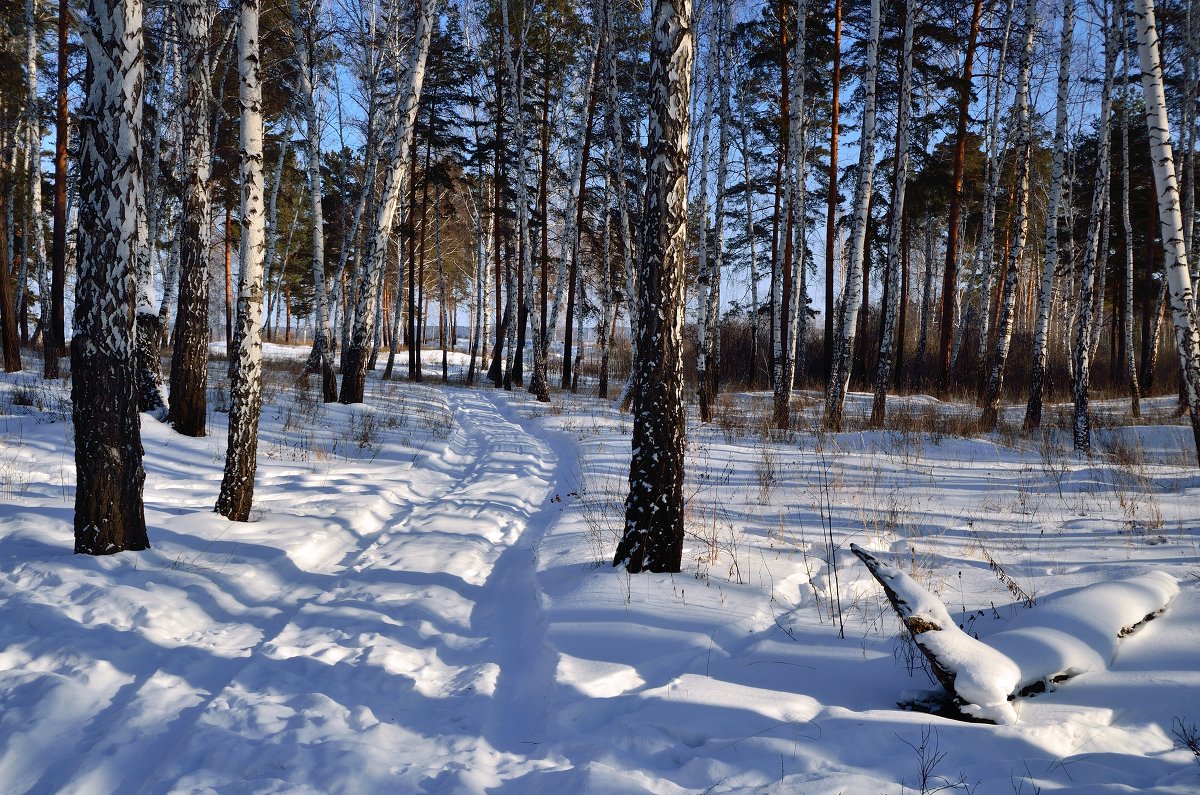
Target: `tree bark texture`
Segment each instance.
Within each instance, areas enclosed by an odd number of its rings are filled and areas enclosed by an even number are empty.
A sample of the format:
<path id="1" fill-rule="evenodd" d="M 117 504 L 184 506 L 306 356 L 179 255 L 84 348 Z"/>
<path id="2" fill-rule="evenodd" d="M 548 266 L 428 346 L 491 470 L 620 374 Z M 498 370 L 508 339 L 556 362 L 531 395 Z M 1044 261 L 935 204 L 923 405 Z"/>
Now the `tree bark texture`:
<path id="1" fill-rule="evenodd" d="M 685 420 L 683 401 L 682 335 L 687 224 L 686 220 L 690 81 L 693 52 L 691 28 L 692 0 L 654 0 L 651 9 L 651 47 L 649 85 L 648 169 L 637 303 L 638 340 L 632 396 L 633 434 L 628 496 L 625 503 L 625 528 L 612 565 L 624 565 L 629 572 L 653 571 L 670 572 L 681 569 L 684 532 L 683 480 L 684 476 Z"/>
<path id="2" fill-rule="evenodd" d="M 72 397 L 77 477 L 74 518 L 75 552 L 97 555 L 149 548 L 142 497 L 144 473 L 135 387 L 134 317 L 136 289 L 135 267 L 143 199 L 139 147 L 142 119 L 143 64 L 142 5 L 136 0 L 88 0 L 87 11 L 91 23 L 82 30 L 88 57 L 84 80 L 85 98 L 80 120 L 78 258 L 72 349 Z"/>

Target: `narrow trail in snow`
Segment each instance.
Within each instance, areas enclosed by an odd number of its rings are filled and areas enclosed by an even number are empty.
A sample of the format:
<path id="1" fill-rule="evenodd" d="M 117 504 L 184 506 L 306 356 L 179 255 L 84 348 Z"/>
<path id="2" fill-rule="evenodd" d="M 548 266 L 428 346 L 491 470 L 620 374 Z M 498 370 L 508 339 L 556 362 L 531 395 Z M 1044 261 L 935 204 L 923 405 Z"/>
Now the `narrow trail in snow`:
<path id="1" fill-rule="evenodd" d="M 289 610 L 264 623 L 262 638 L 248 656 L 211 669 L 201 681 L 208 695 L 170 728 L 182 747 L 165 749 L 149 790 L 189 785 L 188 772 L 212 767 L 213 748 L 228 750 L 227 768 L 244 772 L 237 784 L 303 782 L 308 786 L 337 789 L 336 782 L 323 782 L 315 762 L 297 758 L 297 749 L 326 740 L 325 756 L 344 756 L 329 769 L 368 765 L 363 757 L 382 752 L 395 760 L 386 779 L 420 791 L 477 791 L 479 780 L 518 777 L 537 764 L 553 689 L 555 658 L 547 645 L 536 577 L 536 547 L 552 522 L 557 457 L 550 447 L 524 430 L 509 397 L 475 390 L 450 390 L 446 393 L 457 424 L 442 462 L 449 479 L 446 491 L 397 504 L 379 531 L 310 581 Z M 324 726 L 305 717 L 341 705 L 345 724 Z M 345 743 L 346 727 L 363 734 L 363 743 Z M 432 760 L 427 768 L 410 767 L 403 759 Z M 394 743 L 404 743 L 421 752 L 397 754 Z M 378 742 L 391 748 L 363 749 Z M 447 736 L 446 725 L 460 728 Z"/>

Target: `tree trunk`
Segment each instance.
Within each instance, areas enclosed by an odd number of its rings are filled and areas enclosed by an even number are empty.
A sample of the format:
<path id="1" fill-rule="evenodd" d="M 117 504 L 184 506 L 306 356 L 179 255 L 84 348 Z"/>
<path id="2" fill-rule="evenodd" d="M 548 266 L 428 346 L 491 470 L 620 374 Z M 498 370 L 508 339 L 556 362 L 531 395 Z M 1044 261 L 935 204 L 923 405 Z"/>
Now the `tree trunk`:
<path id="1" fill-rule="evenodd" d="M 78 258 L 72 349 L 72 407 L 77 477 L 74 520 L 75 552 L 97 555 L 149 548 L 142 498 L 144 474 L 135 384 L 133 312 L 136 292 L 135 263 L 139 229 L 137 216 L 144 210 L 138 141 L 141 133 L 143 74 L 142 5 L 138 0 L 90 0 L 90 26 L 83 31 L 88 60 L 84 78 L 85 102 L 80 118 Z"/>
<path id="2" fill-rule="evenodd" d="M 303 373 L 319 375 L 321 381 L 323 402 L 329 403 L 337 400 L 337 385 L 333 367 L 331 348 L 331 332 L 324 260 L 323 180 L 320 168 L 320 145 L 321 127 L 318 102 L 318 70 L 313 60 L 308 37 L 318 35 L 318 0 L 306 0 L 306 6 L 302 11 L 298 0 L 289 0 L 289 4 L 297 69 L 297 88 L 300 102 L 305 114 L 307 171 L 312 229 L 312 273 L 314 296 L 314 315 L 313 346 Z"/>
<path id="3" fill-rule="evenodd" d="M 1058 269 L 1058 224 L 1067 145 L 1067 101 L 1070 82 L 1070 66 L 1074 19 L 1074 0 L 1064 0 L 1061 30 L 1059 69 L 1057 84 L 1056 115 L 1052 177 L 1046 213 L 1045 243 L 1043 267 L 1039 289 L 1033 365 L 1027 409 L 1023 425 L 1026 433 L 1040 427 L 1042 411 L 1043 389 L 1047 359 L 1052 295 L 1055 277 Z"/>
<path id="4" fill-rule="evenodd" d="M 710 296 L 712 288 L 712 263 L 708 253 L 709 229 L 709 205 L 708 201 L 711 146 L 711 125 L 718 68 L 714 54 L 715 46 L 709 52 L 706 84 L 704 88 L 704 109 L 699 120 L 700 148 L 698 163 L 699 173 L 698 191 L 695 201 L 699 218 L 696 243 L 697 257 L 696 385 L 701 422 L 711 422 L 713 395 L 707 391 L 710 324 Z"/>
<path id="5" fill-rule="evenodd" d="M 536 332 L 540 327 L 532 257 L 532 247 L 529 231 L 529 205 L 525 130 L 522 109 L 524 102 L 524 71 L 523 55 L 519 63 L 515 64 L 509 24 L 508 0 L 501 0 L 503 26 L 504 54 L 507 62 L 508 88 L 513 111 L 512 119 L 517 157 L 517 198 L 518 244 L 520 260 L 520 276 L 524 284 L 522 308 L 534 330 L 532 352 L 534 363 L 528 391 L 540 401 L 549 402 L 546 378 L 546 356 L 542 335 Z M 516 44 L 522 54 L 526 48 L 527 20 L 521 20 L 518 25 L 521 34 Z M 524 337 L 522 333 L 519 347 L 523 349 Z"/>
<path id="6" fill-rule="evenodd" d="M 890 378 L 894 352 L 898 310 L 900 303 L 900 273 L 905 193 L 909 162 L 909 131 L 911 110 L 913 26 L 920 12 L 912 0 L 906 0 L 904 11 L 904 34 L 900 72 L 899 103 L 895 157 L 896 163 L 890 212 L 888 256 L 886 276 L 888 299 L 883 305 L 881 315 L 881 341 L 876 369 L 875 386 L 871 420 L 872 426 L 881 427 L 885 419 L 887 390 Z"/>
<path id="7" fill-rule="evenodd" d="M 823 354 L 822 374 L 826 382 L 831 378 L 834 346 L 834 275 L 836 268 L 836 224 L 839 199 L 838 182 L 838 163 L 840 100 L 842 10 L 844 0 L 834 0 L 833 39 L 832 46 L 833 58 L 830 93 L 830 136 L 825 257 L 826 263 L 825 286 Z"/>
<path id="8" fill-rule="evenodd" d="M 573 226 L 567 226 L 571 236 L 571 258 L 568 278 L 561 388 L 574 390 L 573 363 L 574 337 L 573 325 L 576 318 L 577 285 L 580 281 L 578 261 L 579 238 L 583 225 L 586 200 L 587 174 L 593 135 L 593 119 L 599 92 L 594 87 L 599 78 L 601 63 L 601 32 L 598 28 L 590 77 L 585 92 L 587 106 L 582 131 L 582 152 L 578 165 L 578 181 L 574 196 L 573 208 L 575 215 Z M 582 338 L 578 343 L 582 347 Z"/>
<path id="9" fill-rule="evenodd" d="M 1111 16 L 1104 21 L 1105 39 L 1105 72 L 1101 98 L 1095 185 L 1085 244 L 1084 260 L 1080 277 L 1079 305 L 1075 329 L 1075 339 L 1072 355 L 1074 411 L 1073 430 L 1074 450 L 1083 453 L 1090 452 L 1090 420 L 1088 412 L 1090 369 L 1090 345 L 1092 330 L 1093 297 L 1096 271 L 1102 264 L 1105 239 L 1103 234 L 1105 207 L 1108 198 L 1110 179 L 1110 147 L 1109 122 L 1113 76 L 1116 54 L 1115 26 Z"/>
<path id="10" fill-rule="evenodd" d="M 259 48 L 259 0 L 239 0 L 238 44 L 240 125 L 241 222 L 240 266 L 235 347 L 237 362 L 232 376 L 226 461 L 215 511 L 234 521 L 248 521 L 253 499 L 259 420 L 262 402 L 262 296 L 265 250 L 263 129 Z"/>
<path id="11" fill-rule="evenodd" d="M 11 281 L 7 276 L 10 272 L 8 247 L 0 240 L 0 295 L 0 342 L 3 348 L 3 361 L 4 371 L 8 373 L 21 371 L 20 347 L 17 333 Z M 0 179 L 0 189 L 0 237 L 7 237 L 9 230 L 9 192 L 7 186 L 8 180 L 7 173 L 1 173 Z"/>
<path id="12" fill-rule="evenodd" d="M 1146 114 L 1156 184 L 1158 188 L 1158 203 L 1169 295 L 1168 301 L 1175 328 L 1176 345 L 1182 369 L 1181 375 L 1198 457 L 1200 461 L 1200 335 L 1197 331 L 1195 305 L 1183 236 L 1183 223 L 1179 191 L 1175 178 L 1170 131 L 1164 92 L 1163 78 L 1153 0 L 1137 0 L 1135 11 Z"/>
<path id="13" fill-rule="evenodd" d="M 801 312 L 807 320 L 804 254 L 806 163 L 805 94 L 806 74 L 806 27 L 808 0 L 799 0 L 796 10 L 797 18 L 792 58 L 791 93 L 789 101 L 788 183 L 786 191 L 790 238 L 787 242 L 791 250 L 790 284 L 785 285 L 779 304 L 780 317 L 773 398 L 773 425 L 786 431 L 790 426 L 790 409 L 796 362 L 796 354 L 805 330 L 798 321 Z M 787 267 L 789 258 L 785 255 L 783 265 Z"/>
<path id="14" fill-rule="evenodd" d="M 950 382 L 950 362 L 954 313 L 954 298 L 957 286 L 957 267 L 959 255 L 959 219 L 962 199 L 967 131 L 971 95 L 974 60 L 979 31 L 983 0 L 974 0 L 972 16 L 959 91 L 958 114 L 950 206 L 947 227 L 947 242 L 943 283 L 940 334 L 938 392 L 943 395 L 947 392 Z"/>
<path id="15" fill-rule="evenodd" d="M 41 141 L 42 137 L 37 86 L 38 62 L 38 48 L 36 10 L 36 0 L 26 0 L 27 49 L 26 54 L 26 73 L 28 85 L 27 106 L 28 162 L 29 194 L 30 237 L 25 240 L 26 253 L 31 249 L 38 276 L 43 349 L 43 377 L 48 378 L 59 378 L 59 345 L 51 324 L 51 287 L 45 278 L 47 273 L 46 250 L 43 229 L 42 204 Z"/>
<path id="16" fill-rule="evenodd" d="M 69 135 L 67 54 L 68 50 L 68 0 L 59 0 L 57 24 L 57 66 L 53 222 L 52 238 L 53 242 L 51 288 L 51 321 L 50 325 L 59 357 L 66 354 L 65 322 L 65 299 L 67 227 L 67 201 L 68 171 L 67 152 Z"/>
<path id="17" fill-rule="evenodd" d="M 209 294 L 208 261 L 211 226 L 211 139 L 208 127 L 212 95 L 208 49 L 213 9 L 203 0 L 186 0 L 182 6 L 186 99 L 183 116 L 184 164 L 184 187 L 179 286 L 170 379 L 170 396 L 167 420 L 181 434 L 195 437 L 204 436 L 206 428 Z"/>
<path id="18" fill-rule="evenodd" d="M 681 351 L 684 293 L 690 80 L 693 51 L 691 28 L 692 0 L 653 0 L 651 11 L 651 49 L 649 87 L 648 170 L 644 218 L 645 242 L 639 262 L 638 339 L 633 393 L 633 438 L 624 532 L 614 557 L 613 566 L 624 564 L 630 574 L 642 571 L 675 572 L 681 569 L 684 533 L 683 496 L 685 416 L 683 409 Z"/>
<path id="19" fill-rule="evenodd" d="M 1017 106 L 1017 200 L 1014 223 L 1015 239 L 1009 253 L 1000 306 L 1000 316 L 997 326 L 997 340 L 986 390 L 980 423 L 982 430 L 992 430 L 997 426 L 999 409 L 1015 317 L 1017 287 L 1020 281 L 1029 224 L 1030 171 L 1032 152 L 1032 119 L 1030 91 L 1030 78 L 1036 22 L 1035 0 L 1029 0 L 1026 10 L 1026 35 L 1019 68 Z"/>
<path id="20" fill-rule="evenodd" d="M 758 267 L 754 218 L 754 206 L 750 164 L 749 128 L 748 119 L 749 110 L 743 99 L 744 83 L 741 83 L 738 92 L 741 111 L 739 122 L 740 148 L 743 169 L 745 219 L 746 233 L 748 244 L 751 302 L 749 319 L 750 331 L 750 353 L 746 371 L 748 384 L 752 389 L 757 385 L 757 364 L 759 353 L 758 340 L 760 331 L 759 316 L 760 300 L 758 284 Z"/>
<path id="21" fill-rule="evenodd" d="M 859 174 L 855 197 L 855 213 L 849 260 L 843 294 L 832 376 L 828 384 L 824 417 L 824 427 L 836 431 L 842 430 L 845 394 L 848 389 L 858 313 L 863 303 L 864 293 L 863 263 L 875 162 L 874 156 L 876 116 L 875 106 L 880 22 L 880 0 L 872 0 L 870 31 L 867 43 L 867 70 L 864 78 L 865 92 L 859 164 Z"/>
<path id="22" fill-rule="evenodd" d="M 376 306 L 373 295 L 385 265 L 387 241 L 391 234 L 399 195 L 404 188 L 411 154 L 414 125 L 425 74 L 425 64 L 429 49 L 437 0 L 422 0 L 410 63 L 400 93 L 401 105 L 391 147 L 390 160 L 361 272 L 353 334 L 345 352 L 343 366 L 344 374 L 339 400 L 346 404 L 363 402 L 369 355 L 369 342 L 376 324 Z"/>
<path id="23" fill-rule="evenodd" d="M 1120 120 L 1122 136 L 1122 214 L 1124 258 L 1124 270 L 1121 338 L 1124 356 L 1120 358 L 1124 365 L 1131 406 L 1131 412 L 1134 417 L 1140 417 L 1140 393 L 1133 338 L 1133 303 L 1134 281 L 1133 235 L 1130 212 L 1129 117 L 1132 94 L 1130 86 L 1130 55 L 1128 46 L 1126 12 L 1122 2 L 1119 16 L 1122 46 L 1122 61 L 1126 71 L 1124 82 Z"/>

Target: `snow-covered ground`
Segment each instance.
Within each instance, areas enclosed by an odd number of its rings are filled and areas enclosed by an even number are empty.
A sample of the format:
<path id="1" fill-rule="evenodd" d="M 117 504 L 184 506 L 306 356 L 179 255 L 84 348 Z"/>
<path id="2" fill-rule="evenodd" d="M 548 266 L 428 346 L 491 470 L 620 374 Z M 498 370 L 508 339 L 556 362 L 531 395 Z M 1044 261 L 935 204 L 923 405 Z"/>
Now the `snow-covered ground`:
<path id="1" fill-rule="evenodd" d="M 548 406 L 521 393 L 439 386 L 440 352 L 426 351 L 427 384 L 371 381 L 365 406 L 322 405 L 287 372 L 271 373 L 263 424 L 254 522 L 234 525 L 212 512 L 223 467 L 226 416 L 214 410 L 207 439 L 187 439 L 144 417 L 147 517 L 153 550 L 104 558 L 72 555 L 73 463 L 66 384 L 46 385 L 30 374 L 0 377 L 0 792 L 686 793 L 898 793 L 954 785 L 980 793 L 1200 792 L 1200 765 L 1173 737 L 1173 728 L 1200 723 L 1200 482 L 1187 429 L 1180 425 L 1119 426 L 1119 403 L 1097 435 L 1102 454 L 1076 461 L 1063 434 L 1029 438 L 1010 432 L 969 439 L 947 433 L 960 409 L 924 397 L 890 402 L 905 431 L 826 434 L 814 431 L 816 407 L 802 411 L 803 430 L 783 438 L 760 431 L 769 396 L 749 393 L 724 399 L 713 425 L 690 427 L 685 572 L 629 576 L 607 565 L 621 526 L 631 421 L 605 401 L 556 393 Z M 888 558 L 942 600 L 967 633 L 986 638 L 1056 592 L 1160 569 L 1175 577 L 1181 590 L 1166 613 L 1120 643 L 1111 667 L 1078 676 L 1046 694 L 1016 701 L 1013 725 L 970 724 L 898 709 L 895 702 L 934 688 L 876 583 L 848 549 L 851 542 Z M 303 359 L 304 349 L 279 349 L 268 358 Z M 1150 408 L 1168 415 L 1171 401 L 1150 401 Z"/>

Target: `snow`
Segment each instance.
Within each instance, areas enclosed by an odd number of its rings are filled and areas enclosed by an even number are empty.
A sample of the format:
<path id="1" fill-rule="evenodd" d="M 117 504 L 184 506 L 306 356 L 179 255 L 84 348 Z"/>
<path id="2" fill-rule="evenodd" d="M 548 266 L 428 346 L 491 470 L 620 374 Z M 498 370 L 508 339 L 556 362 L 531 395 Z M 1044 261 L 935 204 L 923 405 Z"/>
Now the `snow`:
<path id="1" fill-rule="evenodd" d="M 225 414 L 210 414 L 208 437 L 188 439 L 143 416 L 150 551 L 100 558 L 70 554 L 74 473 L 66 383 L 45 383 L 27 373 L 0 377 L 0 792 L 769 793 L 895 793 L 919 788 L 916 747 L 926 731 L 942 755 L 936 773 L 984 792 L 1195 792 L 1200 766 L 1172 738 L 1172 720 L 1200 714 L 1200 534 L 1195 507 L 1200 487 L 1184 425 L 1106 426 L 1096 445 L 1121 453 L 1076 460 L 1065 432 L 1044 441 L 1010 434 L 971 438 L 907 431 L 827 433 L 810 429 L 767 440 L 755 424 L 770 412 L 770 394 L 723 395 L 712 426 L 689 421 L 685 571 L 676 575 L 628 575 L 607 565 L 621 531 L 632 422 L 607 402 L 556 393 L 548 406 L 523 393 L 436 385 L 441 351 L 426 351 L 428 384 L 369 380 L 366 404 L 323 406 L 269 344 L 254 521 L 232 524 L 212 511 L 224 461 Z M 933 684 L 907 662 L 897 620 L 878 586 L 849 550 L 850 542 L 881 552 L 931 595 L 967 644 L 989 643 L 1024 670 L 1026 652 L 1052 651 L 1083 672 L 1048 693 L 1011 702 L 1015 725 L 970 724 L 896 708 L 896 700 Z M 1081 615 L 1103 614 L 1108 622 L 1085 647 L 1035 649 L 1027 638 L 1059 639 L 1046 630 Z M 1180 589 L 1165 613 L 1118 643 L 1106 628 L 1134 621 L 1172 589 Z M 934 400 L 889 400 L 891 417 L 958 410 Z M 1039 604 L 1028 610 L 990 570 L 989 558 Z M 798 427 L 819 429 L 819 400 L 805 392 Z M 849 425 L 869 407 L 870 395 L 849 394 Z M 1148 415 L 1169 416 L 1172 398 L 1143 405 Z"/>

